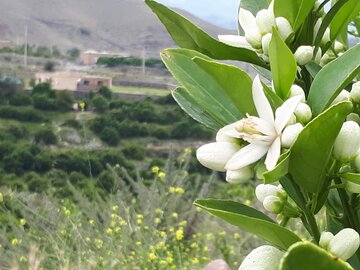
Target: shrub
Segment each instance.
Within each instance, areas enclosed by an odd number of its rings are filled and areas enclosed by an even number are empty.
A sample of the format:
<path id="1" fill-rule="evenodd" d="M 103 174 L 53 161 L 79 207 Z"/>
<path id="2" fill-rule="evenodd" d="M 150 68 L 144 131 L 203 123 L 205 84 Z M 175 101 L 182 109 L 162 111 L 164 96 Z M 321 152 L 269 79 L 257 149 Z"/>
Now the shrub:
<path id="1" fill-rule="evenodd" d="M 9 103 L 12 105 L 17 106 L 27 106 L 32 105 L 33 102 L 31 96 L 28 94 L 24 92 L 21 92 L 17 93 L 9 99 Z"/>
<path id="2" fill-rule="evenodd" d="M 147 136 L 149 135 L 149 131 L 148 130 L 147 125 L 139 123 L 139 122 L 129 120 L 125 120 L 119 124 L 117 128 L 120 138 L 131 138 L 136 137 Z"/>
<path id="3" fill-rule="evenodd" d="M 35 108 L 40 110 L 51 111 L 56 111 L 58 108 L 57 102 L 55 98 L 52 98 L 50 97 L 46 94 L 38 94 L 33 96 L 33 103 Z"/>
<path id="4" fill-rule="evenodd" d="M 34 169 L 38 172 L 43 173 L 49 171 L 53 166 L 53 157 L 49 152 L 45 151 L 42 152 L 35 156 L 34 163 Z"/>
<path id="5" fill-rule="evenodd" d="M 13 139 L 21 139 L 26 137 L 28 133 L 28 131 L 24 125 L 10 124 L 7 128 L 7 132 L 15 138 Z"/>
<path id="6" fill-rule="evenodd" d="M 47 127 L 40 130 L 35 133 L 35 138 L 34 138 L 36 143 L 42 143 L 48 145 L 52 145 L 57 144 L 57 138 L 52 128 L 48 127 Z"/>
<path id="7" fill-rule="evenodd" d="M 28 107 L 22 108 L 18 108 L 11 106 L 0 106 L 0 117 L 2 118 L 9 119 L 13 119 L 21 121 L 36 122 L 42 122 L 47 121 L 47 119 L 44 115 L 44 114 L 39 111 L 32 108 L 26 108 Z"/>
<path id="8" fill-rule="evenodd" d="M 106 126 L 102 131 L 101 130 L 100 137 L 102 141 L 107 143 L 108 145 L 115 146 L 118 144 L 119 140 L 119 135 L 116 129 L 110 126 Z"/>
<path id="9" fill-rule="evenodd" d="M 55 98 L 56 96 L 55 92 L 51 87 L 51 83 L 47 82 L 43 82 L 45 83 L 41 83 L 34 86 L 32 92 L 31 91 L 31 96 L 40 95 L 44 95 L 48 97 Z"/>
<path id="10" fill-rule="evenodd" d="M 107 99 L 100 95 L 96 95 L 92 100 L 92 105 L 94 108 L 96 112 L 100 113 L 104 113 L 109 108 L 109 104 L 107 100 Z"/>
<path id="11" fill-rule="evenodd" d="M 145 148 L 137 144 L 126 144 L 122 150 L 122 151 L 127 158 L 137 160 L 143 160 L 145 157 Z"/>
<path id="12" fill-rule="evenodd" d="M 111 100 L 112 96 L 112 92 L 111 91 L 108 87 L 104 86 L 103 86 L 99 89 L 98 94 L 99 94 L 105 98 L 109 100 Z"/>
<path id="13" fill-rule="evenodd" d="M 44 68 L 43 68 L 45 71 L 52 72 L 54 71 L 55 64 L 56 63 L 52 61 L 48 61 L 44 64 Z"/>
<path id="14" fill-rule="evenodd" d="M 72 92 L 71 91 L 67 91 L 63 90 L 65 91 L 57 91 L 56 94 L 56 106 L 58 110 L 63 111 L 67 111 L 72 110 L 72 106 L 75 102 L 75 100 Z"/>

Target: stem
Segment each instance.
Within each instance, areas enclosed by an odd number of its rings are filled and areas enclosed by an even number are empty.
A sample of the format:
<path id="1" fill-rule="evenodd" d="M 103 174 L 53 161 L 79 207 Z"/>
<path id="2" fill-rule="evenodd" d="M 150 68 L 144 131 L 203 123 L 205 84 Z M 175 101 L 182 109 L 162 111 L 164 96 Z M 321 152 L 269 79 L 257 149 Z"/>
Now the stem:
<path id="1" fill-rule="evenodd" d="M 303 194 L 300 189 L 298 185 L 292 181 L 295 190 L 298 195 L 300 200 L 301 200 L 301 206 L 300 206 L 303 212 L 304 216 L 302 219 L 303 222 L 305 226 L 314 239 L 314 240 L 318 245 L 320 238 L 320 233 L 315 219 L 314 216 L 309 209 Z M 305 225 L 306 222 L 307 225 Z"/>

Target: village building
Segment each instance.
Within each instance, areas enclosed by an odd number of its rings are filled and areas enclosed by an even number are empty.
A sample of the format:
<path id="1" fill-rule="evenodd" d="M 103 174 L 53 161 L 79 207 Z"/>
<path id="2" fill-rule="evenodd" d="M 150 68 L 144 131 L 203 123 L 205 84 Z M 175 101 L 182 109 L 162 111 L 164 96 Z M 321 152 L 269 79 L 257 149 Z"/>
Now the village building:
<path id="1" fill-rule="evenodd" d="M 58 90 L 85 91 L 83 92 L 97 91 L 103 86 L 110 88 L 112 87 L 112 78 L 103 76 L 89 75 L 85 73 L 79 72 L 40 72 L 35 74 L 35 79 L 36 83 L 50 82 L 53 89 Z"/>
<path id="2" fill-rule="evenodd" d="M 14 47 L 14 43 L 12 41 L 6 40 L 0 40 L 0 49 L 8 48 L 12 48 Z"/>

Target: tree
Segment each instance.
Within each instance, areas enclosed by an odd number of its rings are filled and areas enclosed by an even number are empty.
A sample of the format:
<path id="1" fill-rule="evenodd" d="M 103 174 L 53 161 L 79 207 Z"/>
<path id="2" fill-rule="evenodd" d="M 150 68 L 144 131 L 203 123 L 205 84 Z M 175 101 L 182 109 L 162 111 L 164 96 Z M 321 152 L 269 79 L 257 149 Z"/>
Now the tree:
<path id="1" fill-rule="evenodd" d="M 104 113 L 109 107 L 109 101 L 108 103 L 107 99 L 100 95 L 96 95 L 92 100 L 92 104 L 96 112 L 100 113 Z"/>
<path id="2" fill-rule="evenodd" d="M 110 89 L 106 86 L 102 86 L 99 90 L 98 93 L 104 97 L 109 100 L 111 100 L 112 96 L 112 93 Z"/>
<path id="3" fill-rule="evenodd" d="M 51 127 L 47 127 L 40 130 L 35 133 L 35 142 L 38 143 L 42 143 L 48 145 L 53 145 L 57 143 L 57 138 L 54 132 Z"/>

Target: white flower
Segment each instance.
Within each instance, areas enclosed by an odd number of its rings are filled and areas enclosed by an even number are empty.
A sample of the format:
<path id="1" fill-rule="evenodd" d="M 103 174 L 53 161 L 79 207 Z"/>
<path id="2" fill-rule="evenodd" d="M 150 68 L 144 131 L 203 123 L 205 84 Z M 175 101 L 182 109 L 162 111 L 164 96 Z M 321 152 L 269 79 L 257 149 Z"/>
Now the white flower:
<path id="1" fill-rule="evenodd" d="M 255 194 L 258 200 L 262 203 L 263 203 L 266 197 L 271 196 L 276 196 L 283 197 L 287 195 L 280 185 L 278 186 L 273 185 L 269 184 L 260 184 L 256 187 L 255 192 Z"/>
<path id="2" fill-rule="evenodd" d="M 296 109 L 294 113 L 298 121 L 299 121 L 304 124 L 305 124 L 311 120 L 312 116 L 312 112 L 310 106 L 305 103 L 299 103 L 299 104 Z"/>
<path id="3" fill-rule="evenodd" d="M 290 97 L 301 95 L 302 99 L 301 98 L 301 102 L 305 102 L 305 93 L 303 89 L 301 87 L 297 85 L 292 85 L 290 91 Z"/>
<path id="4" fill-rule="evenodd" d="M 352 88 L 350 92 L 350 96 L 351 100 L 355 103 L 360 103 L 360 81 L 357 82 L 352 85 Z"/>
<path id="5" fill-rule="evenodd" d="M 238 270 L 278 270 L 280 265 L 280 261 L 284 254 L 284 252 L 272 246 L 266 245 L 257 248 L 250 252 L 243 261 Z"/>
<path id="6" fill-rule="evenodd" d="M 213 170 L 218 171 L 225 172 L 225 165 L 230 158 L 238 151 L 240 147 L 236 144 L 229 142 L 215 142 L 213 143 L 206 144 L 197 149 L 196 156 L 200 163 L 204 166 Z"/>
<path id="7" fill-rule="evenodd" d="M 314 48 L 311 46 L 299 46 L 294 55 L 298 64 L 301 65 L 305 65 L 312 60 L 313 56 Z"/>
<path id="8" fill-rule="evenodd" d="M 342 52 L 345 51 L 346 48 L 345 48 L 344 44 L 338 41 L 335 41 L 334 44 L 334 49 L 336 53 Z"/>
<path id="9" fill-rule="evenodd" d="M 348 192 L 353 193 L 359 194 L 360 192 L 360 185 L 349 181 L 346 181 L 345 184 L 345 188 Z"/>
<path id="10" fill-rule="evenodd" d="M 331 232 L 325 232 L 327 231 L 323 232 L 322 232 L 320 237 L 319 246 L 327 250 L 329 246 L 330 242 L 334 236 Z"/>
<path id="11" fill-rule="evenodd" d="M 262 39 L 262 45 L 263 53 L 266 55 L 268 55 L 268 51 L 270 42 L 272 38 L 272 34 L 271 33 L 267 33 L 269 34 L 264 35 Z"/>
<path id="12" fill-rule="evenodd" d="M 274 14 L 271 10 L 267 9 L 263 9 L 259 11 L 256 16 L 256 23 L 261 33 L 262 34 L 271 33 L 272 31 L 272 27 L 275 26 L 275 19 Z"/>
<path id="13" fill-rule="evenodd" d="M 347 161 L 351 160 L 355 158 L 359 151 L 360 145 L 360 127 L 356 122 L 352 121 L 345 121 L 335 141 L 334 145 L 333 154 L 336 159 L 342 161 Z"/>
<path id="14" fill-rule="evenodd" d="M 266 210 L 272 213 L 277 214 L 281 213 L 283 209 L 285 201 L 277 196 L 270 195 L 264 198 L 263 205 Z"/>
<path id="15" fill-rule="evenodd" d="M 360 242 L 359 234 L 354 230 L 350 228 L 345 228 L 336 234 L 331 240 L 329 244 L 329 251 L 335 255 L 336 256 L 344 260 L 345 261 L 349 259 L 357 250 L 359 248 Z"/>
<path id="16" fill-rule="evenodd" d="M 284 130 L 281 137 L 281 145 L 286 148 L 289 148 L 293 145 L 301 131 L 303 130 L 303 126 L 299 123 L 295 123 L 297 124 L 287 126 Z"/>
<path id="17" fill-rule="evenodd" d="M 238 170 L 259 160 L 266 155 L 265 164 L 267 169 L 271 170 L 275 167 L 280 156 L 281 146 L 281 135 L 283 130 L 293 114 L 302 97 L 298 96 L 293 97 L 285 101 L 275 112 L 275 118 L 270 104 L 265 95 L 259 76 L 256 76 L 253 83 L 252 92 L 254 103 L 259 116 L 260 117 L 251 116 L 225 127 L 223 130 L 230 136 L 237 138 L 241 138 L 250 143 L 250 144 L 242 148 L 235 154 L 231 158 L 226 164 L 225 168 L 228 170 Z"/>
<path id="18" fill-rule="evenodd" d="M 292 27 L 287 19 L 283 17 L 278 17 L 274 20 L 276 20 L 276 24 L 280 35 L 283 40 L 286 40 L 293 32 L 293 31 Z"/>
<path id="19" fill-rule="evenodd" d="M 254 172 L 253 168 L 250 166 L 246 166 L 246 167 L 239 169 L 241 170 L 232 171 L 228 170 L 226 174 L 226 181 L 233 184 L 245 183 L 252 179 L 253 178 L 255 173 Z"/>
<path id="20" fill-rule="evenodd" d="M 245 37 L 237 35 L 218 35 L 218 39 L 222 42 L 231 46 L 236 47 L 244 48 L 253 49 L 251 45 L 248 43 Z"/>

